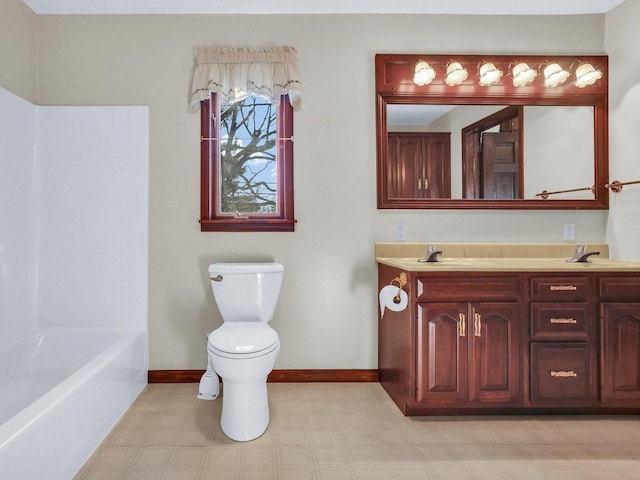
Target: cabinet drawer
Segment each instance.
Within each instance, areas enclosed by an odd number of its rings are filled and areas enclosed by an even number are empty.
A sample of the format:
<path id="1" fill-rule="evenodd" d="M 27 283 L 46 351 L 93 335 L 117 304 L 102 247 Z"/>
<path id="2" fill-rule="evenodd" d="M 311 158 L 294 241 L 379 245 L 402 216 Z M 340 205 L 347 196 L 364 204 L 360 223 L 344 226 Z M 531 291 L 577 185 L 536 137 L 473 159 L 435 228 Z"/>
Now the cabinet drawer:
<path id="1" fill-rule="evenodd" d="M 621 299 L 640 300 L 640 276 L 634 277 L 610 277 L 600 278 L 600 296 L 609 299 Z"/>
<path id="2" fill-rule="evenodd" d="M 589 327 L 590 307 L 588 303 L 558 303 L 551 302 L 547 303 L 531 303 L 531 335 L 534 340 L 580 340 L 587 341 L 589 334 Z"/>
<path id="3" fill-rule="evenodd" d="M 531 299 L 534 301 L 585 301 L 590 299 L 591 293 L 591 283 L 588 277 L 539 277 L 531 279 Z"/>
<path id="4" fill-rule="evenodd" d="M 544 343 L 532 342 L 531 347 L 531 402 L 550 402 L 568 400 L 576 401 L 589 400 L 589 348 L 587 344 L 566 342 Z"/>
<path id="5" fill-rule="evenodd" d="M 518 277 L 466 277 L 462 276 L 450 277 L 437 277 L 418 277 L 416 281 L 416 291 L 417 299 L 422 302 L 429 301 L 463 302 L 478 301 L 517 301 L 520 297 L 520 282 Z"/>

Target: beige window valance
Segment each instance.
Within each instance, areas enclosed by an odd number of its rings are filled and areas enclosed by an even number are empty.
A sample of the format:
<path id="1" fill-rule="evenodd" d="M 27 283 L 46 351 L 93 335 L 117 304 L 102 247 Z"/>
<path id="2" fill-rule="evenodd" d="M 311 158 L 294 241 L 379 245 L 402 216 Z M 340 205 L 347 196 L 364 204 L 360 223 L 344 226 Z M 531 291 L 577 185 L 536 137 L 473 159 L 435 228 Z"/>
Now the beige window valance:
<path id="1" fill-rule="evenodd" d="M 262 49 L 242 48 L 199 48 L 196 52 L 197 65 L 194 71 L 191 98 L 191 105 L 198 110 L 201 101 L 209 97 L 210 92 L 218 93 L 221 103 L 231 103 L 242 100 L 251 95 L 267 99 L 274 104 L 279 104 L 281 95 L 287 95 L 295 111 L 301 107 L 301 85 L 300 76 L 296 63 L 297 52 L 295 48 L 282 46 Z"/>

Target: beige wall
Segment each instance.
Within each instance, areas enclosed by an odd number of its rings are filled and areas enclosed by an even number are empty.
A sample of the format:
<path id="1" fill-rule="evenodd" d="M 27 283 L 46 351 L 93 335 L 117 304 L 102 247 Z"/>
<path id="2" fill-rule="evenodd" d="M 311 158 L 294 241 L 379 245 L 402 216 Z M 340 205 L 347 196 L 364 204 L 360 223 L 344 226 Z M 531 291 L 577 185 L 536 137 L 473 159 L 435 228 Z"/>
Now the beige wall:
<path id="1" fill-rule="evenodd" d="M 0 86 L 25 99 L 33 102 L 37 95 L 37 77 L 36 46 L 37 42 L 36 15 L 20 0 L 0 0 Z"/>
<path id="2" fill-rule="evenodd" d="M 521 17 L 383 16 L 38 16 L 38 103 L 74 105 L 150 105 L 150 369 L 196 369 L 205 367 L 205 334 L 221 323 L 206 276 L 206 265 L 215 261 L 272 259 L 285 265 L 285 281 L 273 325 L 283 343 L 276 368 L 375 368 L 377 355 L 377 317 L 376 266 L 373 259 L 373 242 L 393 240 L 394 221 L 405 221 L 410 241 L 459 242 L 488 241 L 562 241 L 562 222 L 575 221 L 578 241 L 604 241 L 607 212 L 411 211 L 377 211 L 375 192 L 374 54 L 379 52 L 544 53 L 603 53 L 604 16 Z M 199 187 L 199 116 L 187 107 L 195 46 L 270 46 L 276 44 L 296 46 L 303 80 L 303 107 L 295 116 L 295 172 L 297 232 L 293 233 L 200 233 L 198 229 Z M 100 264 L 100 251 L 96 251 L 96 269 Z"/>
<path id="3" fill-rule="evenodd" d="M 640 125 L 640 56 L 634 46 L 640 44 L 640 32 L 637 26 L 637 20 L 640 16 L 640 0 L 627 0 L 606 15 L 606 28 L 605 41 L 606 51 L 609 56 L 610 70 L 616 74 L 611 76 L 609 112 L 610 116 L 610 178 L 621 182 L 640 180 L 640 157 L 637 139 Z M 640 260 L 640 250 L 637 245 L 640 234 L 640 185 L 624 186 L 622 192 L 611 194 L 610 208 L 607 229 L 607 241 L 614 247 L 612 253 L 622 258 L 633 260 Z"/>

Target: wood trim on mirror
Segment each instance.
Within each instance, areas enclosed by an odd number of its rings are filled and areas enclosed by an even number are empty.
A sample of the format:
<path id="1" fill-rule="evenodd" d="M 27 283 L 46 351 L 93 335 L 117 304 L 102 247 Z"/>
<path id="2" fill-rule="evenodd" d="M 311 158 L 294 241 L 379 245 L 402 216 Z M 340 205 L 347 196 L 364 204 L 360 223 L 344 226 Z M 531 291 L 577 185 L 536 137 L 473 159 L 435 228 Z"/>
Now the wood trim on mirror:
<path id="1" fill-rule="evenodd" d="M 608 209 L 608 190 L 604 187 L 608 182 L 608 57 L 604 55 L 597 56 L 483 55 L 437 55 L 377 54 L 375 58 L 376 92 L 377 189 L 377 208 L 382 209 L 524 209 L 539 210 L 588 209 L 599 210 Z M 481 105 L 504 105 L 519 106 L 536 105 L 559 106 L 589 106 L 594 108 L 593 124 L 594 154 L 593 163 L 594 199 L 512 199 L 504 200 L 482 199 L 422 198 L 392 198 L 389 194 L 389 183 L 387 163 L 388 136 L 387 125 L 387 108 L 388 104 Z M 603 73 L 602 78 L 592 85 L 581 88 L 574 85 L 573 76 L 576 66 L 583 62 L 590 63 Z M 571 73 L 571 78 L 558 87 L 544 87 L 543 82 L 543 68 L 550 63 L 558 63 Z M 491 61 L 505 74 L 497 85 L 479 86 L 478 81 L 477 66 L 484 61 Z M 526 62 L 539 73 L 534 82 L 528 85 L 515 87 L 512 82 L 511 67 L 520 62 Z M 443 82 L 447 64 L 453 60 L 462 63 L 468 70 L 468 78 L 461 85 L 449 86 Z M 418 61 L 426 61 L 436 70 L 436 77 L 430 84 L 419 86 L 413 82 L 414 68 Z"/>

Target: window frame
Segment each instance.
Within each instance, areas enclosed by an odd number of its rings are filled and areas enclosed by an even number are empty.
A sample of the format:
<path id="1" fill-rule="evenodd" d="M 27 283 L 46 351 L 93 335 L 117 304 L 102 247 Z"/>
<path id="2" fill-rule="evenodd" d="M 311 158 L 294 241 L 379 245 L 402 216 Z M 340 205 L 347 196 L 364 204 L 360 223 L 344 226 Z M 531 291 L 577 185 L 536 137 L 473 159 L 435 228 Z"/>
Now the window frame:
<path id="1" fill-rule="evenodd" d="M 220 118 L 220 108 L 216 93 L 212 92 L 207 99 L 201 101 L 201 205 L 200 226 L 202 232 L 215 231 L 238 232 L 295 232 L 293 170 L 293 108 L 289 101 L 288 95 L 282 95 L 277 109 L 276 130 L 277 153 L 276 154 L 278 187 L 277 192 L 279 214 L 244 214 L 237 216 L 230 214 L 218 214 L 218 195 L 219 185 L 217 174 L 219 170 L 220 154 L 218 146 L 219 140 L 219 127 L 214 120 Z"/>

